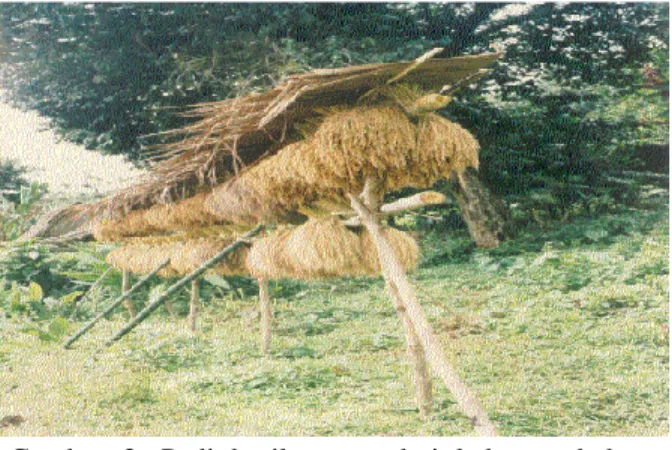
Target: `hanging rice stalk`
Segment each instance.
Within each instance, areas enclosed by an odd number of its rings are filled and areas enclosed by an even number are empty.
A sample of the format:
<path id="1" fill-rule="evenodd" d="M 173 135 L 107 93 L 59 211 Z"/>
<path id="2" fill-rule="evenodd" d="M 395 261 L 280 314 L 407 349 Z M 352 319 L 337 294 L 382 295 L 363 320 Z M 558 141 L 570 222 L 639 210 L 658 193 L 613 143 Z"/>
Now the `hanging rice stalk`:
<path id="1" fill-rule="evenodd" d="M 149 225 L 161 231 L 171 231 L 189 229 L 195 227 L 202 227 L 212 225 L 216 223 L 216 218 L 207 212 L 204 208 L 205 199 L 209 194 L 209 192 L 202 192 L 192 197 L 178 202 L 166 204 L 158 204 L 152 207 L 144 213 L 144 218 Z"/>
<path id="2" fill-rule="evenodd" d="M 291 229 L 280 230 L 274 234 L 255 242 L 250 250 L 247 262 L 248 268 L 253 276 L 268 279 L 292 278 L 306 280 L 336 278 L 346 276 L 380 276 L 380 266 L 375 257 L 375 249 L 370 239 L 364 232 L 347 229 L 337 218 L 329 218 L 325 220 L 312 220 L 301 226 Z M 387 229 L 386 234 L 393 244 L 407 270 L 413 270 L 419 257 L 418 247 L 414 240 L 405 233 L 397 230 Z"/>
<path id="3" fill-rule="evenodd" d="M 100 242 L 115 242 L 130 237 L 135 237 L 148 236 L 160 232 L 157 228 L 149 224 L 145 216 L 145 211 L 134 211 L 118 219 L 107 218 L 99 221 L 93 226 L 93 235 L 96 240 Z"/>
<path id="4" fill-rule="evenodd" d="M 147 274 L 153 271 L 163 261 L 170 258 L 175 243 L 168 243 L 162 245 L 133 243 L 116 249 L 109 253 L 106 259 L 107 263 L 119 270 L 126 271 L 137 274 Z M 157 274 L 163 277 L 172 277 L 178 274 L 170 265 L 161 269 Z"/>
<path id="5" fill-rule="evenodd" d="M 317 185 L 342 188 L 347 192 L 361 192 L 365 178 L 372 178 L 383 180 L 383 190 L 388 191 L 399 185 L 405 185 L 404 181 L 409 171 L 407 156 L 414 150 L 416 138 L 415 128 L 403 111 L 396 107 L 360 107 L 328 115 L 310 140 L 312 144 L 308 148 L 315 162 L 317 175 L 312 181 Z"/>
<path id="6" fill-rule="evenodd" d="M 464 172 L 468 167 L 479 168 L 479 144 L 472 134 L 461 126 L 435 114 L 428 114 L 422 118 L 418 126 L 417 144 L 414 152 L 409 154 L 409 166 L 412 167 L 410 178 L 411 185 L 417 187 L 425 187 L 430 186 L 440 179 Z"/>
<path id="7" fill-rule="evenodd" d="M 206 200 L 204 209 L 219 219 L 240 225 L 251 225 L 263 222 L 278 222 L 301 223 L 306 220 L 295 213 L 319 214 L 320 210 L 331 211 L 341 209 L 347 204 L 342 193 L 338 189 L 322 187 L 314 183 L 320 174 L 309 150 L 310 141 L 301 141 L 287 146 L 275 155 L 265 159 L 257 165 L 252 167 L 236 179 L 216 189 Z"/>
<path id="8" fill-rule="evenodd" d="M 201 239 L 184 241 L 173 247 L 171 254 L 171 267 L 180 275 L 185 275 L 193 271 L 232 243 L 235 239 L 234 238 L 216 240 L 208 239 Z M 215 265 L 209 270 L 220 275 L 228 276 L 235 275 L 243 275 L 247 273 L 245 262 L 249 251 L 247 246 L 242 246 Z"/>

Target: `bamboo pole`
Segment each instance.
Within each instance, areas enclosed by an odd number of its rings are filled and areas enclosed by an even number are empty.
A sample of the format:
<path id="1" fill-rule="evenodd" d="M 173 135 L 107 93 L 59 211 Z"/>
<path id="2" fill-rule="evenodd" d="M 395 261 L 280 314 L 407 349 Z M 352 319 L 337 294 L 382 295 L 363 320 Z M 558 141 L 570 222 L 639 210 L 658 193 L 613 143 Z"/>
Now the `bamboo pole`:
<path id="1" fill-rule="evenodd" d="M 268 280 L 260 278 L 258 281 L 259 286 L 259 290 L 261 329 L 261 348 L 264 355 L 268 355 L 270 347 L 272 323 L 272 311 L 268 286 Z"/>
<path id="2" fill-rule="evenodd" d="M 101 319 L 112 311 L 116 307 L 122 303 L 125 299 L 142 286 L 147 283 L 147 281 L 161 269 L 169 264 L 171 260 L 167 259 L 158 266 L 150 273 L 133 286 L 131 289 L 123 293 L 109 306 L 88 323 L 69 339 L 66 342 L 63 347 L 67 349 L 77 340 L 87 332 Z"/>
<path id="3" fill-rule="evenodd" d="M 444 382 L 455 397 L 458 404 L 471 420 L 478 435 L 485 436 L 496 436 L 496 430 L 494 424 L 490 422 L 486 412 L 475 395 L 462 381 L 445 356 L 438 339 L 432 330 L 431 326 L 424 313 L 413 288 L 407 278 L 402 265 L 389 241 L 384 235 L 379 224 L 369 210 L 365 208 L 355 196 L 350 195 L 352 207 L 358 214 L 367 230 L 370 234 L 377 249 L 383 275 L 391 291 L 391 297 L 398 296 L 407 312 L 425 352 L 426 357 L 432 369 Z"/>
<path id="4" fill-rule="evenodd" d="M 196 330 L 196 319 L 197 313 L 200 309 L 199 287 L 198 283 L 198 279 L 193 279 L 191 282 L 191 297 L 190 302 L 189 325 L 190 329 L 192 332 Z"/>
<path id="5" fill-rule="evenodd" d="M 414 369 L 414 379 L 416 394 L 416 398 L 420 414 L 427 417 L 432 411 L 433 394 L 432 396 L 432 382 L 427 367 L 425 353 L 419 338 L 404 306 L 403 302 L 394 289 L 388 284 L 387 286 L 395 306 L 396 311 L 404 329 L 407 343 L 407 353 Z"/>
<path id="6" fill-rule="evenodd" d="M 264 225 L 258 225 L 257 227 L 240 237 L 234 242 L 219 253 L 174 284 L 166 291 L 149 304 L 131 321 L 116 334 L 105 343 L 106 346 L 110 346 L 127 334 L 143 321 L 155 310 L 160 306 L 173 294 L 190 282 L 200 276 L 211 267 L 219 262 L 227 255 L 246 243 L 248 239 L 259 233 L 264 227 Z"/>
<path id="7" fill-rule="evenodd" d="M 113 269 L 112 267 L 109 267 L 95 282 L 90 285 L 87 289 L 74 303 L 73 309 L 69 318 L 72 319 L 75 317 L 79 304 L 99 285 Z"/>
<path id="8" fill-rule="evenodd" d="M 130 290 L 130 272 L 127 270 L 123 270 L 122 275 L 122 285 L 121 290 L 122 294 Z M 134 317 L 136 313 L 135 308 L 130 298 L 128 297 L 124 300 L 124 304 L 129 314 L 130 318 Z"/>

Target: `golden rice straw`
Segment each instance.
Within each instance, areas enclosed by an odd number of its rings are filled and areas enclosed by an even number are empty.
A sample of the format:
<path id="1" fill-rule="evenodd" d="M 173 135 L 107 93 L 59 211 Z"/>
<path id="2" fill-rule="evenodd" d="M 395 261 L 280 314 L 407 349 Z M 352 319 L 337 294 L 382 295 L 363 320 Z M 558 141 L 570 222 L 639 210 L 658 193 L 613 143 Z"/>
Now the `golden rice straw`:
<path id="1" fill-rule="evenodd" d="M 274 233 L 255 241 L 250 249 L 246 263 L 248 271 L 256 278 L 272 279 L 275 280 L 289 277 L 289 274 L 293 273 L 291 267 L 286 260 L 283 249 L 284 249 L 283 242 L 294 231 L 290 228 L 280 228 Z"/>
<path id="2" fill-rule="evenodd" d="M 390 173 L 403 177 L 408 171 L 407 157 L 415 147 L 416 135 L 414 126 L 400 108 L 392 107 L 360 107 L 330 115 L 326 118 L 310 140 L 312 144 L 307 148 L 311 152 L 318 170 L 318 176 L 311 181 L 318 185 L 339 187 L 348 192 L 361 192 L 365 178 L 373 178 L 383 181 L 383 189 L 390 191 Z M 393 186 L 399 185 L 398 180 Z"/>
<path id="3" fill-rule="evenodd" d="M 314 180 L 320 177 L 315 164 L 311 159 L 312 154 L 308 149 L 311 141 L 303 141 L 286 146 L 275 155 L 264 160 L 244 173 L 237 179 L 215 189 L 205 202 L 205 210 L 220 219 L 239 225 L 252 225 L 264 221 L 291 220 L 291 211 L 307 212 L 312 215 L 311 206 L 305 207 L 321 198 L 320 208 L 315 208 L 317 214 L 322 209 L 329 211 L 341 209 L 346 203 L 342 192 L 315 184 Z M 341 201 L 329 202 L 330 198 L 341 199 Z"/>
<path id="4" fill-rule="evenodd" d="M 174 243 L 158 244 L 136 244 L 128 244 L 116 249 L 109 253 L 106 259 L 107 263 L 119 270 L 123 270 L 138 274 L 147 274 L 153 271 L 161 262 L 170 257 L 173 250 Z M 157 274 L 164 277 L 172 277 L 177 275 L 177 272 L 169 265 L 159 271 Z"/>
<path id="5" fill-rule="evenodd" d="M 203 192 L 194 196 L 178 202 L 170 204 L 157 204 L 146 211 L 144 217 L 148 224 L 161 231 L 171 231 L 189 229 L 195 227 L 199 227 L 210 226 L 216 222 L 216 218 L 204 209 L 204 202 L 209 193 Z"/>
<path id="6" fill-rule="evenodd" d="M 349 230 L 336 217 L 320 220 L 311 220 L 305 224 L 290 230 L 284 230 L 255 242 L 250 250 L 247 262 L 248 268 L 254 277 L 270 279 L 292 278 L 306 280 L 335 278 L 347 276 L 377 276 L 381 274 L 374 246 L 366 234 Z M 398 230 L 388 230 L 387 233 L 407 270 L 414 268 L 419 256 L 418 246 L 411 237 Z"/>
<path id="7" fill-rule="evenodd" d="M 96 240 L 102 242 L 115 242 L 133 236 L 148 236 L 156 233 L 160 230 L 148 223 L 145 217 L 145 211 L 139 210 L 130 212 L 130 213 L 118 220 L 112 219 L 104 219 L 95 224 L 93 228 L 93 235 Z"/>
<path id="8" fill-rule="evenodd" d="M 429 114 L 422 118 L 418 126 L 417 144 L 414 152 L 409 155 L 409 163 L 412 168 L 410 180 L 412 185 L 418 187 L 426 187 L 430 186 L 440 179 L 464 172 L 469 167 L 479 168 L 479 144 L 472 134 L 458 124 L 452 122 L 436 114 Z"/>
<path id="9" fill-rule="evenodd" d="M 175 245 L 172 249 L 171 254 L 171 266 L 181 275 L 185 275 L 190 273 L 231 244 L 236 239 L 231 238 L 227 239 L 197 239 L 185 241 Z M 245 262 L 248 252 L 248 247 L 242 247 L 211 268 L 210 271 L 224 276 L 239 275 L 243 275 L 247 273 Z"/>
<path id="10" fill-rule="evenodd" d="M 411 271 L 415 269 L 420 255 L 418 244 L 408 233 L 392 228 L 387 228 L 382 231 L 391 243 L 396 255 L 397 255 L 406 271 Z M 369 272 L 376 275 L 382 274 L 377 250 L 368 232 L 362 231 L 360 234 L 361 239 L 362 253 Z"/>

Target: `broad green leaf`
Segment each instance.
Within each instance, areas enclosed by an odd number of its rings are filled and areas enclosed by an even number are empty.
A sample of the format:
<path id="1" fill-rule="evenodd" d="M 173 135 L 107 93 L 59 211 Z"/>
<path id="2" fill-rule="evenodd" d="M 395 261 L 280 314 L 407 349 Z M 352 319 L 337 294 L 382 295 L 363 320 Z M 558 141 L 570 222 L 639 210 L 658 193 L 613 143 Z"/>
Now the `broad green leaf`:
<path id="1" fill-rule="evenodd" d="M 43 298 L 43 290 L 41 286 L 37 283 L 35 282 L 31 282 L 31 283 L 28 290 L 29 298 L 31 301 L 37 301 Z"/>
<path id="2" fill-rule="evenodd" d="M 224 289 L 231 290 L 231 287 L 229 283 L 222 277 L 218 275 L 214 274 L 206 274 L 203 278 L 208 282 L 213 285 Z"/>

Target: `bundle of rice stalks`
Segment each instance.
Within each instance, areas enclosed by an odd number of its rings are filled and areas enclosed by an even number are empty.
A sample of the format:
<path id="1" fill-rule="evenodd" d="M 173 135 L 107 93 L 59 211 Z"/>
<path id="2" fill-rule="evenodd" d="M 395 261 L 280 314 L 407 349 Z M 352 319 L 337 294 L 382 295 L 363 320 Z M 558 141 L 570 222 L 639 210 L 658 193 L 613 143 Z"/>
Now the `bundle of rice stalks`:
<path id="1" fill-rule="evenodd" d="M 208 226 L 215 224 L 217 219 L 205 210 L 204 205 L 209 192 L 203 192 L 194 196 L 178 202 L 170 204 L 159 204 L 155 205 L 146 211 L 144 217 L 147 223 L 158 230 L 165 231 L 173 231 Z"/>
<path id="2" fill-rule="evenodd" d="M 257 165 L 251 168 L 235 180 L 215 190 L 205 203 L 205 209 L 220 219 L 239 225 L 253 225 L 263 221 L 276 222 L 302 223 L 306 218 L 293 217 L 292 211 L 303 212 L 303 208 L 321 199 L 320 209 L 341 209 L 345 203 L 344 194 L 336 189 L 324 188 L 314 182 L 320 175 L 312 158 L 312 153 L 308 149 L 310 141 L 302 141 L 287 146 L 275 155 L 265 159 Z M 307 207 L 305 211 L 312 213 L 311 208 Z M 340 199 L 333 203 L 328 199 Z"/>
<path id="3" fill-rule="evenodd" d="M 346 193 L 360 193 L 367 178 L 378 180 L 383 191 L 390 192 L 409 186 L 427 188 L 439 180 L 462 172 L 468 167 L 478 167 L 478 142 L 466 129 L 435 114 L 423 115 L 417 128 L 398 107 L 380 107 L 361 107 L 329 114 L 311 138 L 290 145 L 250 169 L 233 182 L 216 189 L 206 202 L 205 209 L 222 220 L 241 225 L 254 225 L 261 222 L 301 223 L 305 218 L 293 216 L 293 212 L 310 217 L 318 217 L 330 212 L 347 208 Z"/>
<path id="4" fill-rule="evenodd" d="M 254 277 L 269 279 L 280 279 L 288 277 L 292 273 L 292 268 L 286 260 L 283 242 L 292 233 L 293 229 L 289 228 L 280 228 L 275 232 L 265 237 L 255 241 L 250 249 L 246 263 L 247 268 Z"/>
<path id="5" fill-rule="evenodd" d="M 173 242 L 167 242 L 162 244 L 150 243 L 143 243 L 134 242 L 125 245 L 110 252 L 106 259 L 107 263 L 119 270 L 125 270 L 137 274 L 147 274 L 151 272 L 166 259 L 171 257 L 175 246 L 180 245 Z M 178 273 L 169 265 L 159 271 L 157 274 L 164 277 L 174 277 Z"/>
<path id="6" fill-rule="evenodd" d="M 368 235 L 362 231 L 353 231 L 347 228 L 335 217 L 324 220 L 312 220 L 303 225 L 290 230 L 284 230 L 255 242 L 250 250 L 247 262 L 248 268 L 255 277 L 271 279 L 290 278 L 307 280 L 335 278 L 347 276 L 376 276 L 381 274 L 380 266 L 377 260 L 377 252 Z M 397 230 L 385 230 L 387 235 L 406 269 L 409 270 L 415 267 L 419 254 L 417 245 L 411 237 Z"/>
<path id="7" fill-rule="evenodd" d="M 136 210 L 119 219 L 108 218 L 98 221 L 93 227 L 93 235 L 96 240 L 100 242 L 114 242 L 122 240 L 129 237 L 135 237 L 148 236 L 159 232 L 160 230 L 148 222 L 145 215 L 146 211 L 142 210 Z"/>
<path id="8" fill-rule="evenodd" d="M 390 242 L 403 267 L 408 271 L 412 271 L 416 268 L 420 253 L 418 245 L 415 239 L 408 233 L 392 228 L 387 228 L 382 231 Z M 364 264 L 367 266 L 370 274 L 380 275 L 382 273 L 377 250 L 369 233 L 363 231 L 360 234 L 362 249 L 362 254 L 365 260 Z"/>
<path id="9" fill-rule="evenodd" d="M 181 242 L 172 248 L 171 257 L 171 264 L 172 268 L 182 275 L 188 274 L 216 255 L 232 243 L 235 239 L 194 239 Z M 238 275 L 242 275 L 247 273 L 245 265 L 249 250 L 245 245 L 228 256 L 221 262 L 212 267 L 209 271 L 225 276 Z"/>
<path id="10" fill-rule="evenodd" d="M 370 177 L 382 181 L 384 190 L 389 191 L 402 184 L 408 171 L 407 157 L 415 148 L 416 136 L 415 127 L 401 109 L 396 107 L 360 107 L 327 116 L 310 140 L 311 144 L 308 148 L 315 162 L 317 176 L 310 181 L 318 185 L 341 188 L 347 192 L 354 193 L 360 192 L 366 179 Z"/>
<path id="11" fill-rule="evenodd" d="M 417 144 L 414 151 L 409 156 L 410 177 L 409 181 L 412 186 L 419 187 L 426 187 L 430 186 L 440 179 L 464 172 L 469 167 L 479 168 L 479 144 L 472 134 L 461 126 L 435 114 L 429 114 L 422 118 L 418 126 Z"/>

